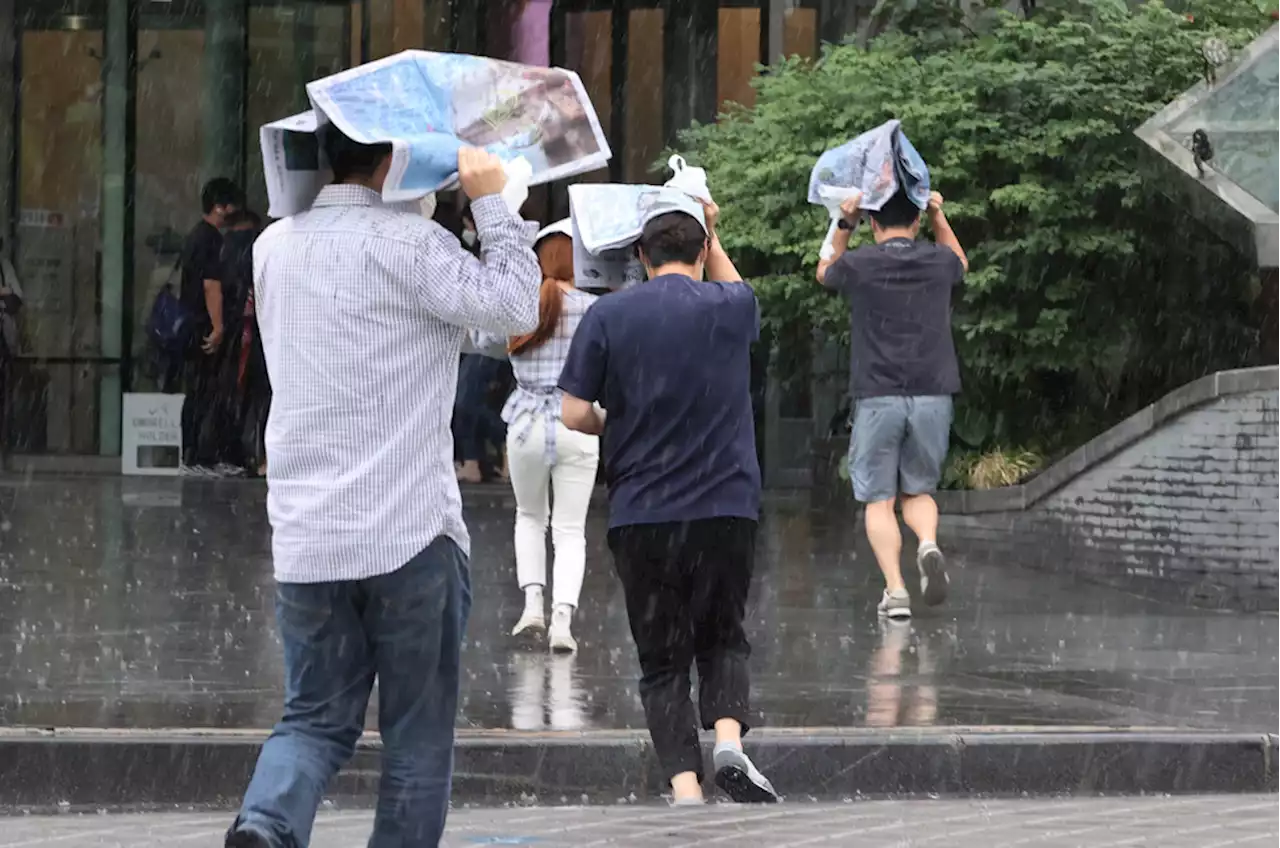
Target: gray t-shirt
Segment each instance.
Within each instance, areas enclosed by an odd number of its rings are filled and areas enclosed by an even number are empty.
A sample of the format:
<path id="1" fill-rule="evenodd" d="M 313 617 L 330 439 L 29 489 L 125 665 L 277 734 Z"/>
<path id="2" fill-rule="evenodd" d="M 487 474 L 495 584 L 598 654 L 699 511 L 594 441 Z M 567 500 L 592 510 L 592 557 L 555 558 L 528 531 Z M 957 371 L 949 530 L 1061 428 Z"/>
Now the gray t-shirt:
<path id="1" fill-rule="evenodd" d="M 880 244 L 862 247 L 844 254 L 828 270 L 824 283 L 850 299 L 851 329 L 851 394 L 854 399 L 883 396 L 932 396 L 957 394 L 961 387 L 951 328 L 951 300 L 953 289 L 963 281 L 964 268 L 954 251 L 930 242 L 892 238 Z"/>

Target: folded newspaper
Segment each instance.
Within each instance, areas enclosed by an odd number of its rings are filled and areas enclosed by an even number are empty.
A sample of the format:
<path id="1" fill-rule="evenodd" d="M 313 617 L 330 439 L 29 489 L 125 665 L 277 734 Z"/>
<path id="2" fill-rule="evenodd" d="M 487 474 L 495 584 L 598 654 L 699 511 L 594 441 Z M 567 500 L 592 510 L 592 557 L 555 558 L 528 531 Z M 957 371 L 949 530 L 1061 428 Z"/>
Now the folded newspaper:
<path id="1" fill-rule="evenodd" d="M 368 144 L 390 142 L 393 150 L 391 167 L 382 195 L 387 202 L 410 201 L 456 184 L 457 152 L 463 146 L 484 147 L 508 162 L 522 158 L 530 163 L 530 186 L 595 170 L 607 164 L 611 153 L 595 111 L 576 72 L 553 68 L 535 67 L 481 57 L 410 50 L 314 81 L 306 86 L 312 110 L 264 125 L 259 135 L 272 217 L 286 217 L 308 208 L 329 177 L 316 131 L 329 122 L 355 141 Z"/>
<path id="2" fill-rule="evenodd" d="M 644 271 L 633 247 L 648 222 L 661 215 L 673 212 L 683 212 L 694 218 L 706 229 L 702 203 L 689 193 L 689 185 L 678 187 L 670 183 L 666 186 L 582 183 L 568 187 L 574 247 L 575 284 L 584 288 L 624 288 L 644 279 Z M 703 176 L 698 193 L 710 199 Z M 683 167 L 683 159 L 676 170 L 678 178 Z"/>
<path id="3" fill-rule="evenodd" d="M 624 288 L 644 279 L 644 270 L 633 247 L 648 222 L 661 215 L 673 212 L 683 212 L 693 217 L 705 228 L 704 212 L 701 203 L 680 189 L 663 186 L 582 183 L 569 186 L 571 222 L 573 232 L 575 284 L 584 288 Z"/>
<path id="4" fill-rule="evenodd" d="M 919 209 L 926 209 L 930 194 L 929 171 L 924 161 L 902 131 L 900 120 L 893 119 L 822 155 L 811 172 L 808 198 L 810 203 L 826 207 L 832 220 L 822 254 L 825 259 L 829 256 L 837 222 L 841 216 L 840 204 L 856 192 L 861 192 L 860 209 L 877 212 L 901 187 Z"/>

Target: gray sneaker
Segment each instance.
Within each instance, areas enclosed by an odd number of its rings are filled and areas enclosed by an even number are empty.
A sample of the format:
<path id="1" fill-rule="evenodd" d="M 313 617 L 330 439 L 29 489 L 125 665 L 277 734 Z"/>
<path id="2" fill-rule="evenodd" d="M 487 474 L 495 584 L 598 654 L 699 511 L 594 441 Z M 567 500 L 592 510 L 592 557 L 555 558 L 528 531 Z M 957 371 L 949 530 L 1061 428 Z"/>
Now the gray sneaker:
<path id="1" fill-rule="evenodd" d="M 898 589 L 891 592 L 886 590 L 878 606 L 878 613 L 891 619 L 909 619 L 912 614 L 910 605 L 911 601 L 910 596 L 906 589 Z"/>
<path id="2" fill-rule="evenodd" d="M 740 748 L 727 744 L 716 746 L 713 756 L 713 762 L 716 769 L 715 784 L 737 803 L 777 803 L 779 798 L 771 783 L 759 772 L 751 761 Z"/>
<path id="3" fill-rule="evenodd" d="M 949 580 L 945 566 L 945 558 L 936 544 L 926 544 L 917 552 L 917 564 L 920 572 L 921 588 L 924 602 L 930 606 L 940 605 L 947 599 Z"/>

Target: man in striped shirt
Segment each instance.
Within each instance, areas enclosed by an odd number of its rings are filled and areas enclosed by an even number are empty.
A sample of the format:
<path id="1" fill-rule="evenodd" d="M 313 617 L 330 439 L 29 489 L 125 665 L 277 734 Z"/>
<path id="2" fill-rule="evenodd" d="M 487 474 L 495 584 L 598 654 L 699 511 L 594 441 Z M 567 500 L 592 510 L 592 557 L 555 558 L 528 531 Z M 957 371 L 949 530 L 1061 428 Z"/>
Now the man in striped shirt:
<path id="1" fill-rule="evenodd" d="M 470 198 L 482 248 L 479 260 L 438 224 L 382 202 L 381 191 L 391 162 L 390 145 L 360 145 L 329 127 L 322 138 L 336 180 L 322 190 L 311 209 L 266 229 L 254 248 L 255 302 L 274 396 L 266 433 L 277 616 L 285 659 L 285 714 L 266 743 L 226 844 L 238 848 L 279 848 L 307 844 L 316 810 L 329 779 L 350 756 L 364 727 L 368 698 L 376 676 L 384 760 L 372 846 L 435 846 L 443 831 L 450 789 L 461 643 L 469 611 L 468 538 L 452 462 L 450 423 L 464 327 L 513 336 L 536 327 L 541 273 L 531 246 L 537 226 L 520 221 L 499 197 L 506 180 L 499 160 L 482 150 L 462 149 L 457 157 L 462 188 Z"/>

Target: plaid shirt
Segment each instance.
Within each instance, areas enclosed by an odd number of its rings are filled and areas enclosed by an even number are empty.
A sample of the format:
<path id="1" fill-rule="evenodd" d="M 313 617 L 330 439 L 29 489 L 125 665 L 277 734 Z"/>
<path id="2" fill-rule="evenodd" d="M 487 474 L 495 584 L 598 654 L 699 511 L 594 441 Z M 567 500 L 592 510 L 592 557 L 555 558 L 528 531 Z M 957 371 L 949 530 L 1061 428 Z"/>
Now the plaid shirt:
<path id="1" fill-rule="evenodd" d="M 303 583 L 355 580 L 395 571 L 442 534 L 451 537 L 465 553 L 470 547 L 453 465 L 450 426 L 464 326 L 505 334 L 524 333 L 536 325 L 541 274 L 531 244 L 537 227 L 517 219 L 497 196 L 482 198 L 471 205 L 482 245 L 482 261 L 468 254 L 446 230 L 425 218 L 382 203 L 378 193 L 352 184 L 324 187 L 311 209 L 269 227 L 254 247 L 255 304 L 274 397 L 265 434 L 275 574 L 280 582 Z"/>
<path id="2" fill-rule="evenodd" d="M 574 335 L 582 319 L 597 297 L 576 289 L 565 291 L 560 321 L 553 336 L 541 346 L 510 358 L 517 385 L 502 409 L 502 420 L 514 429 L 514 436 L 521 444 L 529 437 L 537 416 L 541 415 L 545 423 L 545 455 L 549 466 L 555 464 L 556 450 L 556 424 L 561 418 L 562 393 L 557 386 Z M 505 351 L 508 338 L 485 333 L 475 333 L 475 345 L 489 355 L 503 355 L 498 351 Z"/>

